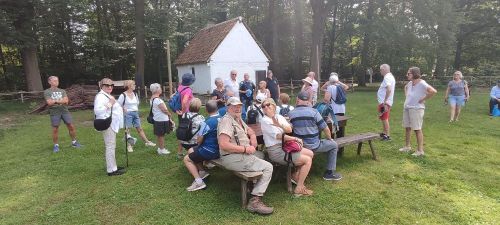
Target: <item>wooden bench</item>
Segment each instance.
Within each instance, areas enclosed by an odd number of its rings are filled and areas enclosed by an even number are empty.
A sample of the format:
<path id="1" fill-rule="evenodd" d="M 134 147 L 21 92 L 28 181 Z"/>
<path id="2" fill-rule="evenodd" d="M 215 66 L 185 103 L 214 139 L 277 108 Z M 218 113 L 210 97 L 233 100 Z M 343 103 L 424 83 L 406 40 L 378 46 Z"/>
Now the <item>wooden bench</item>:
<path id="1" fill-rule="evenodd" d="M 235 175 L 241 179 L 241 204 L 242 208 L 246 208 L 248 200 L 248 182 L 252 182 L 259 179 L 264 174 L 261 172 L 250 172 L 236 171 L 232 171 Z M 215 165 L 221 168 L 226 169 L 220 162 L 219 160 L 212 160 L 211 162 Z"/>
<path id="2" fill-rule="evenodd" d="M 340 148 L 351 144 L 358 144 L 357 153 L 360 156 L 362 144 L 367 141 L 370 147 L 370 148 L 372 155 L 373 160 L 377 160 L 377 157 L 374 148 L 372 144 L 372 140 L 379 139 L 380 135 L 375 133 L 369 132 L 368 133 L 364 133 L 352 135 L 347 136 L 334 139 L 337 144 L 339 149 Z"/>

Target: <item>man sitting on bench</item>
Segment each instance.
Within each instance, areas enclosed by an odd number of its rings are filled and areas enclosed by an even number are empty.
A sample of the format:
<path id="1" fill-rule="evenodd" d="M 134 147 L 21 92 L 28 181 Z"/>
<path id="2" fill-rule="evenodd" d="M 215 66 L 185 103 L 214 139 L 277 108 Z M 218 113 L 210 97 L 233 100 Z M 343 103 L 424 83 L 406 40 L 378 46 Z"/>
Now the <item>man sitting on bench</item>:
<path id="1" fill-rule="evenodd" d="M 273 168 L 272 164 L 256 156 L 255 155 L 257 143 L 255 133 L 242 121 L 241 117 L 242 103 L 237 97 L 232 97 L 227 100 L 227 113 L 220 121 L 217 128 L 219 140 L 220 164 L 228 170 L 237 171 L 262 172 L 262 177 L 257 180 L 251 193 L 251 197 L 247 206 L 248 211 L 264 215 L 273 213 L 273 208 L 265 205 L 261 199 L 265 192 L 268 186 L 272 176 Z"/>
<path id="2" fill-rule="evenodd" d="M 323 176 L 324 180 L 339 180 L 342 178 L 341 174 L 335 172 L 336 168 L 337 150 L 338 150 L 336 142 L 332 139 L 330 130 L 320 114 L 317 110 L 309 106 L 308 101 L 309 97 L 309 93 L 305 91 L 301 91 L 297 97 L 297 105 L 295 109 L 289 112 L 290 121 L 293 126 L 293 135 L 303 140 L 304 147 L 311 150 L 315 153 L 328 152 L 328 157 L 327 168 Z M 320 131 L 322 130 L 327 139 L 320 139 Z"/>

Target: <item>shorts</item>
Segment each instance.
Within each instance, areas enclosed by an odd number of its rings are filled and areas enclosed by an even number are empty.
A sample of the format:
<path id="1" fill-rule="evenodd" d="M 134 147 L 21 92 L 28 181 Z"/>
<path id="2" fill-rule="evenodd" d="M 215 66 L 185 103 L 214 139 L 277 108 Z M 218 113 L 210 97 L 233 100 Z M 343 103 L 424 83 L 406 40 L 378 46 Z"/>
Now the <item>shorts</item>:
<path id="1" fill-rule="evenodd" d="M 411 108 L 409 109 L 404 109 L 403 118 L 403 127 L 408 128 L 408 127 L 412 129 L 413 130 L 421 130 L 422 128 L 424 112 L 425 109 L 417 109 Z"/>
<path id="2" fill-rule="evenodd" d="M 203 149 L 200 149 L 199 146 L 194 146 L 193 148 L 193 152 L 188 155 L 189 158 L 195 163 L 201 163 L 201 162 L 214 159 L 219 158 L 218 155 L 216 157 L 208 158 L 205 157 L 200 154 L 200 151 L 203 151 Z"/>
<path id="3" fill-rule="evenodd" d="M 139 115 L 137 111 L 127 111 L 125 115 L 125 127 L 128 128 L 133 127 L 138 128 L 142 127 L 141 126 Z"/>
<path id="4" fill-rule="evenodd" d="M 384 104 L 382 103 L 383 104 L 379 104 L 377 108 L 379 115 L 379 119 L 382 120 L 388 120 L 390 117 L 390 113 L 391 107 L 390 105 L 386 105 L 386 108 L 384 108 Z"/>
<path id="5" fill-rule="evenodd" d="M 187 144 L 181 143 L 181 146 L 185 149 L 187 150 L 193 147 L 197 146 L 197 144 Z"/>
<path id="6" fill-rule="evenodd" d="M 283 165 L 287 165 L 287 163 L 284 158 L 286 153 L 282 150 L 282 148 L 281 144 L 277 144 L 269 147 L 266 147 L 266 150 L 268 154 L 270 160 L 279 164 Z M 295 163 L 300 157 L 301 153 L 299 152 L 295 152 L 293 153 L 292 154 L 292 162 Z"/>
<path id="7" fill-rule="evenodd" d="M 163 136 L 171 131 L 169 127 L 170 125 L 169 121 L 155 121 L 153 126 L 154 128 L 154 134 L 157 136 Z"/>
<path id="8" fill-rule="evenodd" d="M 448 100 L 449 105 L 452 106 L 464 106 L 465 104 L 465 97 L 464 95 L 458 96 L 449 95 Z"/>
<path id="9" fill-rule="evenodd" d="M 66 125 L 71 124 L 72 122 L 72 117 L 70 113 L 68 112 L 63 113 L 58 115 L 50 115 L 50 118 L 52 127 L 57 127 L 61 124 L 60 123 L 62 119 Z"/>

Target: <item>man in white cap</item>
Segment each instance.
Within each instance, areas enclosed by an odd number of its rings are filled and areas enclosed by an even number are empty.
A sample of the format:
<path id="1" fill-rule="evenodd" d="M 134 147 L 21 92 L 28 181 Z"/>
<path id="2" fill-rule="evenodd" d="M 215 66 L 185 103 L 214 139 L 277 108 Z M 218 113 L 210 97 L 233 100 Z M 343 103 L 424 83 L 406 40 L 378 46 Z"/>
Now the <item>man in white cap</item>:
<path id="1" fill-rule="evenodd" d="M 229 170 L 235 171 L 258 172 L 264 173 L 256 182 L 251 193 L 251 197 L 247 206 L 248 211 L 264 215 L 271 214 L 274 208 L 266 206 L 262 201 L 262 198 L 268 186 L 272 176 L 273 168 L 272 164 L 260 158 L 255 155 L 256 151 L 257 143 L 255 132 L 245 124 L 241 118 L 242 104 L 238 97 L 230 97 L 227 102 L 227 113 L 219 122 L 217 129 L 220 157 L 219 161 L 222 166 Z"/>

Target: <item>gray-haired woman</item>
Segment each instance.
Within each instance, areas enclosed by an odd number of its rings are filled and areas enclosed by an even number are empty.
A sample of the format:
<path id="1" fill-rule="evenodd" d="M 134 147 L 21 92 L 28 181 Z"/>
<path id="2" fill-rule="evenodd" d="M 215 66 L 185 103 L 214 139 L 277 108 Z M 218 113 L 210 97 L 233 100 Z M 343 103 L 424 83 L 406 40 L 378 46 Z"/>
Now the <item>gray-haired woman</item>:
<path id="1" fill-rule="evenodd" d="M 160 97 L 162 90 L 160 84 L 156 83 L 150 84 L 150 90 L 152 94 L 150 101 L 150 103 L 152 106 L 152 110 L 154 122 L 154 133 L 157 137 L 157 141 L 158 145 L 157 153 L 161 155 L 171 154 L 165 147 L 164 138 L 165 134 L 169 133 L 172 128 L 175 124 L 171 118 L 171 113 L 164 102 Z"/>
<path id="2" fill-rule="evenodd" d="M 217 101 L 217 105 L 219 109 L 225 106 L 225 97 L 226 91 L 225 93 L 224 83 L 222 79 L 218 77 L 215 79 L 215 83 L 216 87 L 213 91 L 211 95 L 211 99 Z"/>

